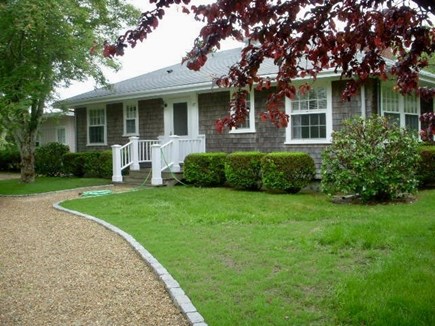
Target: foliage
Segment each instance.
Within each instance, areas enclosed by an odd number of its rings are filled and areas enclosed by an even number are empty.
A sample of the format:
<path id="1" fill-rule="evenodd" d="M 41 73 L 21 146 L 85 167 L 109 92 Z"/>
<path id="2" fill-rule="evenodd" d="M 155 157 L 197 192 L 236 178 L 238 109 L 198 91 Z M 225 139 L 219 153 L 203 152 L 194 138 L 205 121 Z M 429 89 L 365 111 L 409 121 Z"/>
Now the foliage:
<path id="1" fill-rule="evenodd" d="M 263 185 L 268 189 L 273 190 L 284 191 L 290 193 L 297 193 L 311 182 L 315 175 L 315 165 L 313 159 L 308 154 L 301 152 L 277 152 L 268 154 L 263 158 L 261 164 Z"/>
<path id="2" fill-rule="evenodd" d="M 262 188 L 261 167 L 261 159 L 265 154 L 258 152 L 237 152 L 230 154 L 226 157 L 225 166 L 225 176 L 227 181 L 230 186 L 240 189 L 253 190 L 259 190 Z"/>
<path id="3" fill-rule="evenodd" d="M 322 190 L 330 195 L 339 194 L 358 194 L 363 201 L 386 201 L 399 198 L 409 194 L 415 193 L 418 182 L 416 176 L 416 167 L 419 161 L 419 156 L 417 152 L 417 139 L 405 130 L 391 124 L 383 117 L 374 116 L 366 120 L 359 118 L 344 121 L 343 129 L 333 133 L 332 144 L 322 153 Z"/>
<path id="4" fill-rule="evenodd" d="M 431 143 L 435 144 L 435 113 L 433 112 L 427 112 L 423 114 L 419 118 L 421 123 L 422 129 L 420 132 L 421 139 L 425 142 L 427 143 Z"/>
<path id="5" fill-rule="evenodd" d="M 34 183 L 29 184 L 27 183 L 23 183 L 18 179 L 0 180 L 0 195 L 23 195 L 41 193 L 71 189 L 94 186 L 111 184 L 107 179 L 86 178 L 64 177 L 37 177 Z"/>
<path id="6" fill-rule="evenodd" d="M 435 146 L 424 146 L 419 146 L 419 153 L 421 157 L 417 171 L 417 175 L 420 182 L 420 186 L 435 185 Z"/>
<path id="7" fill-rule="evenodd" d="M 186 181 L 198 187 L 211 187 L 224 185 L 225 181 L 225 161 L 227 154 L 219 152 L 209 153 L 194 153 L 187 156 L 184 162 L 183 171 Z"/>
<path id="8" fill-rule="evenodd" d="M 76 152 L 71 152 L 63 155 L 63 164 L 64 162 L 63 170 L 66 175 L 72 175 L 76 177 L 83 177 L 85 174 L 84 166 L 85 162 L 85 155 L 84 153 Z"/>
<path id="9" fill-rule="evenodd" d="M 109 150 L 105 151 L 96 151 L 86 152 L 68 153 L 63 156 L 64 166 L 64 171 L 66 175 L 73 175 L 77 177 L 96 178 L 103 178 L 110 179 L 112 176 L 112 152 Z"/>
<path id="10" fill-rule="evenodd" d="M 435 205 L 435 190 L 418 192 L 416 201 L 411 204 L 398 203 L 394 205 L 334 205 L 322 194 L 305 191 L 296 196 L 274 195 L 262 192 L 245 192 L 222 188 L 163 187 L 105 197 L 75 200 L 62 203 L 62 206 L 98 217 L 120 228 L 132 236 L 156 257 L 182 286 L 209 325 L 434 325 L 434 316 L 435 272 L 433 251 L 435 243 L 433 209 Z"/>
<path id="11" fill-rule="evenodd" d="M 134 47 L 138 41 L 143 41 L 165 16 L 164 8 L 181 4 L 183 13 L 192 13 L 197 20 L 205 23 L 191 50 L 183 60 L 189 69 L 198 70 L 207 62 L 207 55 L 220 48 L 221 41 L 230 38 L 245 42 L 239 62 L 229 68 L 229 72 L 216 80 L 217 86 L 243 89 L 247 87 L 270 88 L 273 81 L 276 85 L 276 91 L 268 98 L 266 117 L 277 126 L 287 126 L 288 118 L 279 104 L 286 97 L 293 99 L 298 91 L 292 81 L 300 78 L 311 77 L 314 81 L 320 72 L 327 70 L 341 71 L 341 76 L 349 80 L 343 94 L 344 99 L 356 94 L 358 87 L 374 76 L 384 80 L 390 75 L 397 78 L 397 87 L 404 95 L 416 90 L 421 96 L 435 96 L 435 88 L 419 87 L 418 72 L 428 65 L 428 60 L 435 52 L 435 29 L 432 22 L 435 8 L 432 0 L 414 0 L 412 5 L 404 1 L 359 0 L 330 1 L 292 0 L 285 1 L 263 0 L 217 1 L 208 5 L 186 6 L 191 0 L 155 0 L 155 9 L 142 13 L 139 25 L 118 38 L 116 44 L 107 44 L 104 50 L 106 56 L 123 55 L 127 43 Z M 235 112 L 217 121 L 217 129 L 236 126 L 247 115 L 242 92 L 237 92 L 233 103 L 239 103 Z M 259 75 L 261 65 L 266 59 L 277 64 L 278 72 L 275 78 Z M 384 54 L 390 52 L 398 61 L 388 66 Z M 307 83 L 300 86 L 300 91 L 305 92 L 311 86 Z"/>
<path id="12" fill-rule="evenodd" d="M 23 182 L 32 182 L 34 178 L 34 154 L 36 137 L 46 103 L 53 99 L 56 86 L 68 85 L 72 80 L 84 80 L 90 76 L 100 83 L 105 83 L 102 66 L 117 68 L 116 61 L 103 59 L 102 55 L 93 55 L 90 50 L 94 44 L 101 44 L 109 37 L 113 37 L 118 30 L 136 22 L 134 16 L 140 13 L 130 5 L 126 5 L 123 1 L 113 0 L 98 1 L 90 0 L 77 1 L 73 0 L 19 0 L 0 2 L 0 124 L 13 135 L 21 153 L 21 173 Z"/>
<path id="13" fill-rule="evenodd" d="M 63 155 L 69 152 L 69 147 L 60 143 L 54 142 L 40 146 L 36 149 L 35 156 L 35 170 L 38 175 L 49 176 L 61 176 L 63 173 Z"/>
<path id="14" fill-rule="evenodd" d="M 5 146 L 0 149 L 0 171 L 19 171 L 20 165 L 20 154 L 17 148 L 13 145 L 14 146 Z"/>

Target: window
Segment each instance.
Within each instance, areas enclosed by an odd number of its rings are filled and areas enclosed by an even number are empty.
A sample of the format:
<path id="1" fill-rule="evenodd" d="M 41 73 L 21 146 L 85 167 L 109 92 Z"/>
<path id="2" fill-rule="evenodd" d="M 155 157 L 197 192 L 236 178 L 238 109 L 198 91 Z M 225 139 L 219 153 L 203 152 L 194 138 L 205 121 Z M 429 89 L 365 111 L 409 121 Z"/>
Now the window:
<path id="1" fill-rule="evenodd" d="M 57 127 L 56 134 L 57 142 L 62 144 L 66 144 L 66 131 L 64 127 L 59 127 L 58 129 Z"/>
<path id="2" fill-rule="evenodd" d="M 106 145 L 106 113 L 104 108 L 93 108 L 88 110 L 88 145 Z"/>
<path id="3" fill-rule="evenodd" d="M 290 118 L 290 122 L 287 131 L 287 142 L 296 143 L 318 143 L 327 142 L 331 132 L 331 123 L 327 123 L 332 120 L 330 116 L 331 112 L 330 105 L 331 99 L 330 91 L 327 85 L 310 89 L 305 95 L 298 94 L 294 100 L 290 100 L 286 98 L 286 111 Z"/>
<path id="4" fill-rule="evenodd" d="M 406 128 L 417 133 L 419 129 L 419 100 L 417 96 L 413 95 L 409 95 L 403 96 L 393 90 L 393 83 L 383 83 L 381 89 L 381 104 L 382 114 L 392 123 L 394 123 L 401 127 Z"/>
<path id="5" fill-rule="evenodd" d="M 254 90 L 253 90 L 249 92 L 249 93 L 246 100 L 246 106 L 249 112 L 245 119 L 245 122 L 237 128 L 234 128 L 229 132 L 234 133 L 250 133 L 255 132 L 255 103 Z M 231 92 L 231 98 L 232 96 L 233 92 L 232 94 Z"/>
<path id="6" fill-rule="evenodd" d="M 124 103 L 124 136 L 138 135 L 138 113 L 137 104 L 135 103 Z"/>

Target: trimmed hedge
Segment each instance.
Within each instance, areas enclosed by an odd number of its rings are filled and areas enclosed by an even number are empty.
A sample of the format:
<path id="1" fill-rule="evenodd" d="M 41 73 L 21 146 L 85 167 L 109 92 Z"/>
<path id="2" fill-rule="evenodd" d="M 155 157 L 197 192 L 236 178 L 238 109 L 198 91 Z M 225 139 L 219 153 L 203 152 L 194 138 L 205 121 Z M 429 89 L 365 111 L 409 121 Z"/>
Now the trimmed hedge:
<path id="1" fill-rule="evenodd" d="M 63 156 L 64 166 L 64 173 L 68 175 L 73 175 L 77 177 L 83 177 L 85 174 L 84 163 L 85 165 L 85 155 L 83 155 L 87 153 L 73 152 L 75 153 L 67 153 Z"/>
<path id="2" fill-rule="evenodd" d="M 277 191 L 284 191 L 288 193 L 297 193 L 311 182 L 315 175 L 315 165 L 313 160 L 307 153 L 299 152 L 277 152 L 265 155 L 261 162 L 263 184 L 267 189 Z"/>
<path id="3" fill-rule="evenodd" d="M 40 175 L 49 176 L 59 176 L 63 174 L 63 155 L 69 152 L 69 147 L 60 143 L 52 142 L 41 146 L 35 149 L 35 172 Z"/>
<path id="4" fill-rule="evenodd" d="M 231 186 L 238 189 L 251 190 L 259 190 L 262 188 L 261 165 L 261 160 L 265 154 L 258 152 L 235 152 L 227 156 L 225 164 L 225 176 L 228 183 Z"/>
<path id="5" fill-rule="evenodd" d="M 8 146 L 0 150 L 0 171 L 11 171 L 15 172 L 20 170 L 21 159 L 19 150 L 14 146 Z"/>
<path id="6" fill-rule="evenodd" d="M 420 187 L 431 186 L 435 185 L 435 146 L 425 145 L 427 146 L 421 146 L 418 150 L 421 157 L 421 160 L 418 167 L 417 171 L 417 175 L 419 182 Z"/>
<path id="7" fill-rule="evenodd" d="M 210 153 L 195 153 L 188 155 L 185 159 L 183 169 L 185 178 L 187 182 L 199 187 L 210 187 L 221 186 L 225 184 L 225 161 L 227 154 L 220 152 Z"/>

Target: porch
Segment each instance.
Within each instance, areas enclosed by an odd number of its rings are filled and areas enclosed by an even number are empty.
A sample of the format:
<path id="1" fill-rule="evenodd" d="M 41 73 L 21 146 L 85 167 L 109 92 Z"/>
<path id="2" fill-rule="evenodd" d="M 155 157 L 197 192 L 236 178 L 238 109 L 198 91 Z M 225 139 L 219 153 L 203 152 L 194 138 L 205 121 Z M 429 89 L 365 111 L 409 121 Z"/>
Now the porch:
<path id="1" fill-rule="evenodd" d="M 141 168 L 140 163 L 151 163 L 151 185 L 157 186 L 163 184 L 162 172 L 169 171 L 175 173 L 181 172 L 181 168 L 180 164 L 183 163 L 186 156 L 192 153 L 201 153 L 205 152 L 205 135 L 200 135 L 196 137 L 178 136 L 163 137 L 155 140 L 140 140 L 139 137 L 129 137 L 129 142 L 124 145 L 112 145 L 113 167 L 112 181 L 116 183 L 123 183 L 122 171 L 129 167 L 131 171 L 140 171 Z"/>

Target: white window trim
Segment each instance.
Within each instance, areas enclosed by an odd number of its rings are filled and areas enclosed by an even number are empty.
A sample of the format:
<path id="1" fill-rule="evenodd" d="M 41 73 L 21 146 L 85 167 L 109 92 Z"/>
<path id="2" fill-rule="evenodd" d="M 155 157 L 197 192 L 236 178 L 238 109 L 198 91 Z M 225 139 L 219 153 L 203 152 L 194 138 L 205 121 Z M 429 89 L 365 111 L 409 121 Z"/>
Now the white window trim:
<path id="1" fill-rule="evenodd" d="M 67 145 L 67 128 L 64 126 L 60 126 L 56 127 L 56 142 L 60 143 L 64 145 Z M 65 142 L 61 143 L 59 140 L 59 133 L 58 135 L 59 130 L 64 130 L 65 136 Z"/>
<path id="2" fill-rule="evenodd" d="M 405 129 L 406 125 L 406 115 L 413 115 L 418 117 L 419 118 L 420 117 L 421 113 L 421 108 L 420 97 L 416 96 L 417 101 L 416 106 L 417 104 L 417 113 L 414 114 L 412 113 L 405 112 L 405 98 L 402 94 L 398 93 L 397 92 L 398 98 L 399 110 L 398 112 L 388 111 L 384 110 L 384 105 L 382 88 L 386 86 L 387 87 L 391 87 L 391 92 L 394 92 L 393 88 L 394 84 L 393 82 L 387 82 L 382 82 L 381 85 L 380 96 L 381 94 L 380 102 L 381 112 L 381 116 L 385 116 L 385 114 L 399 114 L 400 118 L 400 127 Z M 417 132 L 420 133 L 419 132 L 421 128 L 421 124 L 420 119 L 418 119 L 418 128 Z"/>
<path id="3" fill-rule="evenodd" d="M 253 87 L 249 92 L 249 103 L 250 101 L 249 110 L 249 120 L 250 124 L 249 128 L 245 128 L 241 127 L 237 128 L 233 128 L 228 132 L 231 134 L 253 133 L 257 132 L 256 131 L 255 114 L 255 92 Z M 230 93 L 230 98 L 231 100 L 235 90 L 236 89 L 232 89 Z"/>
<path id="4" fill-rule="evenodd" d="M 88 107 L 86 111 L 87 111 L 87 146 L 107 146 L 107 118 L 106 107 L 96 106 L 92 106 L 94 107 Z M 90 135 L 89 130 L 90 126 L 89 121 L 90 123 L 90 111 L 94 110 L 98 110 L 99 109 L 103 109 L 104 113 L 104 142 L 102 143 L 91 143 L 90 140 Z"/>
<path id="5" fill-rule="evenodd" d="M 139 111 L 138 102 L 136 101 L 129 101 L 123 103 L 123 137 L 135 136 L 139 136 Z M 136 132 L 134 133 L 127 133 L 127 106 L 129 105 L 134 105 L 136 108 L 135 127 Z"/>
<path id="6" fill-rule="evenodd" d="M 309 114 L 326 113 L 326 138 L 310 139 L 292 139 L 291 134 L 291 120 L 292 116 L 291 114 L 292 106 L 292 102 L 289 98 L 285 97 L 285 110 L 286 114 L 290 117 L 289 123 L 286 129 L 286 137 L 285 144 L 293 145 L 296 144 L 331 144 L 332 140 L 332 134 L 333 130 L 332 127 L 333 123 L 332 114 L 332 87 L 330 81 L 323 82 L 317 81 L 313 88 L 320 87 L 325 87 L 327 95 L 327 107 L 326 112 L 322 110 L 311 110 L 306 112 Z"/>

